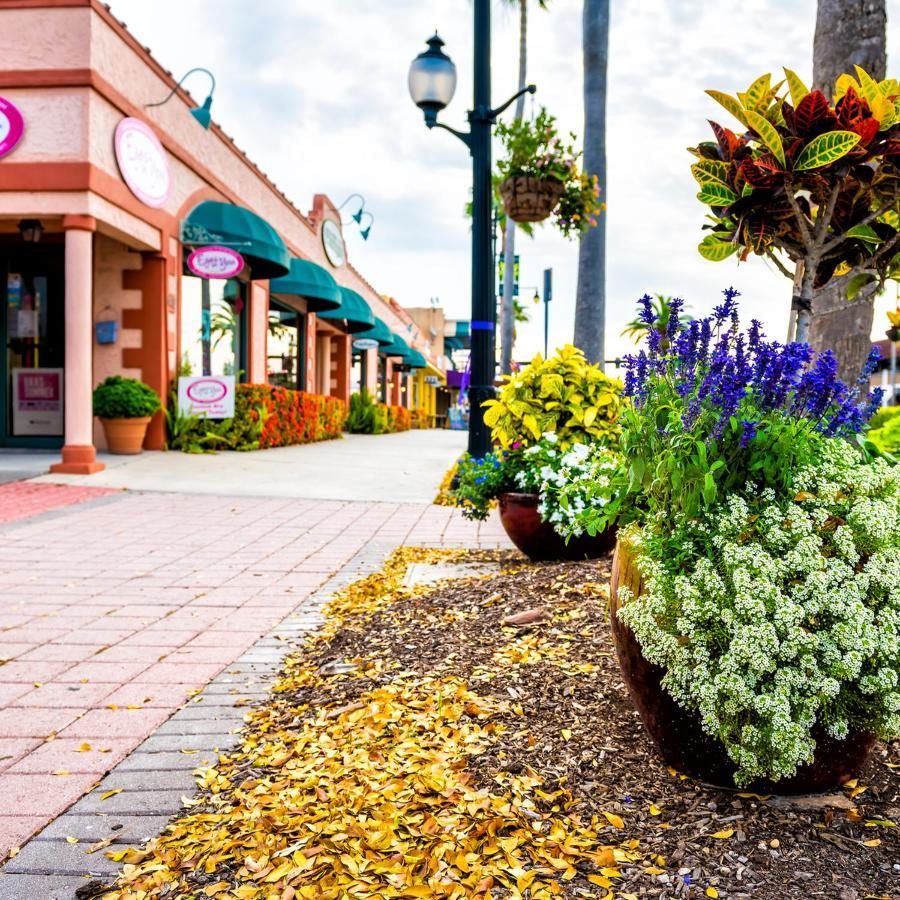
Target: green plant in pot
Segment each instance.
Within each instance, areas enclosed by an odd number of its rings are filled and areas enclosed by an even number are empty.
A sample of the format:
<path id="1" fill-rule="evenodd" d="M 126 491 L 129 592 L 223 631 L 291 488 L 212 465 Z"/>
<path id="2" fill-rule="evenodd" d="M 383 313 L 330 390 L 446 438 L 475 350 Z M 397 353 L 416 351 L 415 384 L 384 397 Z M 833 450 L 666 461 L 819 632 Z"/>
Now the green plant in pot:
<path id="1" fill-rule="evenodd" d="M 517 223 L 541 222 L 554 214 L 556 227 L 567 237 L 579 235 L 596 225 L 604 206 L 599 200 L 600 187 L 596 176 L 589 176 L 579 169 L 578 162 L 581 153 L 575 149 L 576 135 L 570 134 L 568 144 L 561 139 L 553 116 L 542 107 L 534 121 L 519 119 L 508 124 L 500 122 L 495 132 L 503 145 L 504 155 L 497 163 L 501 179 L 499 190 L 506 214 Z"/>
<path id="2" fill-rule="evenodd" d="M 94 388 L 93 396 L 93 411 L 103 425 L 109 451 L 118 454 L 140 454 L 151 417 L 161 408 L 160 398 L 153 389 L 139 380 L 117 376 L 110 376 Z"/>
<path id="3" fill-rule="evenodd" d="M 485 402 L 485 421 L 490 427 L 498 450 L 478 460 L 465 455 L 460 461 L 453 496 L 467 518 L 479 520 L 486 518 L 495 503 L 499 506 L 501 523 L 516 546 L 531 559 L 578 559 L 601 556 L 612 548 L 615 530 L 580 528 L 570 514 L 589 501 L 598 504 L 611 501 L 612 475 L 621 462 L 616 451 L 621 383 L 605 375 L 599 367 L 588 363 L 581 351 L 567 345 L 546 361 L 538 354 L 530 365 L 508 377 L 496 400 Z"/>
<path id="4" fill-rule="evenodd" d="M 625 393 L 631 400 L 622 417 L 622 504 L 612 513 L 628 526 L 620 532 L 610 590 L 613 635 L 623 675 L 647 729 L 670 766 L 708 782 L 790 793 L 829 789 L 856 773 L 876 740 L 900 736 L 900 470 L 862 436 L 866 422 L 880 402 L 880 392 L 860 394 L 878 357 L 875 349 L 855 386 L 840 382 L 832 352 L 815 355 L 806 343 L 780 344 L 766 340 L 757 321 L 740 331 L 735 290 L 710 315 L 686 324 L 678 319 L 682 301 L 674 300 L 666 331 L 659 331 L 649 296 L 640 301 L 648 330 L 645 348 L 626 360 Z M 576 517 L 582 524 L 607 522 L 608 510 L 587 508 Z"/>

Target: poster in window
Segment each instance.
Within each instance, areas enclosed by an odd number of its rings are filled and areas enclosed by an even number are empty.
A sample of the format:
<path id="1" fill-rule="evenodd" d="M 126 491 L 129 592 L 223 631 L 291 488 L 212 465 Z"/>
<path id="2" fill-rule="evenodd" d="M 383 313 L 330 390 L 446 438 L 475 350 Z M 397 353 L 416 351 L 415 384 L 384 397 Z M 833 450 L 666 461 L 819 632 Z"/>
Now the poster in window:
<path id="1" fill-rule="evenodd" d="M 13 434 L 17 436 L 62 436 L 64 420 L 63 397 L 63 368 L 13 368 L 12 373 L 12 391 L 13 401 L 12 418 Z"/>

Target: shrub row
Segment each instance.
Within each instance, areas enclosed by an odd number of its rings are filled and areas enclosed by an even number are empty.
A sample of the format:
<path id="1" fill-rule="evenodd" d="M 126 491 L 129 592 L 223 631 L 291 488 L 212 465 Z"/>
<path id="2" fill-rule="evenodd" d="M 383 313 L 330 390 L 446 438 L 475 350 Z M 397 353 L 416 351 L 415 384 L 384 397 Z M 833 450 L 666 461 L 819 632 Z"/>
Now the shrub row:
<path id="1" fill-rule="evenodd" d="M 190 452 L 205 452 L 220 449 L 243 451 L 313 442 L 340 437 L 347 417 L 347 406 L 341 399 L 260 384 L 242 384 L 236 386 L 234 418 L 219 421 L 177 415 L 174 404 L 169 408 L 169 448 Z"/>
<path id="2" fill-rule="evenodd" d="M 364 390 L 351 396 L 349 413 L 346 422 L 346 429 L 352 433 L 377 434 L 390 433 L 408 430 L 412 428 L 429 428 L 430 420 L 428 415 L 422 408 L 412 411 L 402 406 L 377 403 L 368 391 Z"/>

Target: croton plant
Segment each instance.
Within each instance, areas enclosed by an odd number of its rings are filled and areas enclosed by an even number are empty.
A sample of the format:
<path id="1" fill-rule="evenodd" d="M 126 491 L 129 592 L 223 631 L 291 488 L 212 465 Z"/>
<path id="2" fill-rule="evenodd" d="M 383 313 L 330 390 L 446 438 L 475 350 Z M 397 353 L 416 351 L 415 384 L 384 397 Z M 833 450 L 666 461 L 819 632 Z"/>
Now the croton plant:
<path id="1" fill-rule="evenodd" d="M 847 288 L 852 296 L 866 283 L 900 277 L 900 87 L 896 78 L 877 82 L 858 66 L 856 78 L 845 74 L 838 79 L 833 105 L 819 90 L 809 90 L 795 73 L 785 68 L 785 79 L 772 86 L 770 74 L 763 75 L 736 97 L 714 90 L 706 91 L 744 127 L 741 134 L 710 120 L 715 139 L 689 149 L 698 159 L 691 169 L 701 188 L 697 197 L 711 208 L 709 230 L 698 249 L 707 260 L 720 261 L 736 253 L 744 260 L 752 253 L 769 257 L 784 274 L 793 279 L 798 339 L 803 340 L 808 326 L 813 292 L 838 276 L 854 273 Z"/>

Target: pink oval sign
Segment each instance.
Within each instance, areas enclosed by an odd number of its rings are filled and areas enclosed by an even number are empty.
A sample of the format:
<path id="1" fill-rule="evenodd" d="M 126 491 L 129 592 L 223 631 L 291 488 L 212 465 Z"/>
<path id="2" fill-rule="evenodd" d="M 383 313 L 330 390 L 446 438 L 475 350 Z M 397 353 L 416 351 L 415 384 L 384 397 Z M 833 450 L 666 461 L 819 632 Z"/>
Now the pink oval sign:
<path id="1" fill-rule="evenodd" d="M 0 96 L 0 158 L 12 151 L 22 138 L 24 131 L 24 119 L 18 108 L 10 102 Z"/>
<path id="2" fill-rule="evenodd" d="M 227 247 L 214 245 L 196 249 L 188 256 L 187 265 L 191 272 L 197 276 L 212 279 L 227 279 L 240 273 L 244 267 L 244 260 L 241 254 Z"/>
<path id="3" fill-rule="evenodd" d="M 186 392 L 189 399 L 194 402 L 205 404 L 215 403 L 222 400 L 228 394 L 228 387 L 222 382 L 215 379 L 203 379 L 194 382 L 188 386 Z"/>
<path id="4" fill-rule="evenodd" d="M 132 193 L 143 203 L 153 208 L 162 208 L 170 196 L 171 180 L 168 163 L 165 151 L 156 135 L 148 125 L 139 119 L 127 117 L 119 122 L 115 132 L 115 154 L 121 174 Z"/>

